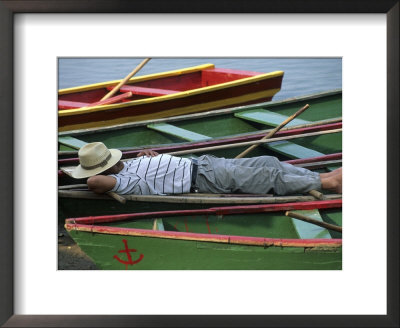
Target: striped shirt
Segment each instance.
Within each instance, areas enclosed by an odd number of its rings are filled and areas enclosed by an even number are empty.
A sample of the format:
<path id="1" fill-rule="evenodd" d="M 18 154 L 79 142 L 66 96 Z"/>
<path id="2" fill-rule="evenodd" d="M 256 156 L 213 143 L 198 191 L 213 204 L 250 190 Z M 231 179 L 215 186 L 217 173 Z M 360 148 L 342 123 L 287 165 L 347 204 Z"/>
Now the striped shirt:
<path id="1" fill-rule="evenodd" d="M 123 162 L 124 168 L 118 174 L 110 175 L 116 179 L 116 183 L 114 187 L 111 191 L 121 194 L 126 194 L 149 195 L 155 194 L 160 195 L 186 193 L 190 192 L 191 183 L 192 163 L 190 159 L 171 156 L 171 155 L 162 154 L 154 157 L 149 157 L 143 156 L 129 161 Z"/>

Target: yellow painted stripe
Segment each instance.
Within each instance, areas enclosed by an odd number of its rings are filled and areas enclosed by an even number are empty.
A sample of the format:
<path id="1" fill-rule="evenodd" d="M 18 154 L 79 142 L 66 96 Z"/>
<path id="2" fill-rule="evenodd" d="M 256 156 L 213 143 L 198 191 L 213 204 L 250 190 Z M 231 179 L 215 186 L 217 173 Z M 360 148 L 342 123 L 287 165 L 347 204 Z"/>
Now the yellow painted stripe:
<path id="1" fill-rule="evenodd" d="M 126 84 L 140 82 L 154 79 L 175 76 L 191 73 L 199 71 L 206 69 L 214 68 L 214 64 L 205 64 L 182 69 L 175 70 L 159 73 L 155 73 L 131 78 Z M 122 81 L 122 80 L 116 80 L 87 85 L 69 88 L 61 89 L 59 91 L 59 95 L 69 94 L 71 93 L 87 91 L 101 88 L 105 88 L 111 85 L 116 85 Z"/>
<path id="2" fill-rule="evenodd" d="M 59 116 L 67 116 L 83 114 L 89 112 L 95 112 L 119 108 L 123 108 L 128 107 L 145 104 L 149 104 L 163 101 L 172 100 L 199 94 L 208 93 L 219 90 L 224 89 L 231 87 L 254 83 L 259 81 L 266 80 L 284 75 L 284 71 L 274 71 L 276 72 L 267 73 L 245 78 L 238 80 L 228 82 L 210 86 L 190 90 L 168 95 L 136 100 L 129 102 L 114 104 L 98 106 L 87 108 L 82 108 L 63 110 L 59 110 L 58 113 Z"/>
<path id="3" fill-rule="evenodd" d="M 214 109 L 227 106 L 232 106 L 237 104 L 274 96 L 280 89 L 270 89 L 240 96 L 220 100 L 172 109 L 151 114 L 140 115 L 115 119 L 106 121 L 96 122 L 90 122 L 86 123 L 69 125 L 59 128 L 59 132 L 64 131 L 97 127 L 103 127 L 136 121 L 149 120 L 192 113 Z"/>

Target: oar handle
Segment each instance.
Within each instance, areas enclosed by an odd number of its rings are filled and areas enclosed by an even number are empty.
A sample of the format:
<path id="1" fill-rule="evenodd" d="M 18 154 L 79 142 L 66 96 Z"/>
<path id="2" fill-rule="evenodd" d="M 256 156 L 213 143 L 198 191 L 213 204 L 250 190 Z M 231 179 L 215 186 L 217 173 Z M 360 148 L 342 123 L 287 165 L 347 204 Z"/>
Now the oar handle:
<path id="1" fill-rule="evenodd" d="M 324 222 L 319 221 L 306 216 L 298 213 L 287 211 L 285 214 L 286 216 L 301 220 L 309 223 L 317 225 L 323 227 L 327 229 L 333 230 L 338 232 L 342 232 L 342 227 Z"/>
<path id="2" fill-rule="evenodd" d="M 108 192 L 107 194 L 111 197 L 118 201 L 120 203 L 124 204 L 126 203 L 126 199 L 123 197 L 119 195 L 114 192 Z"/>
<path id="3" fill-rule="evenodd" d="M 296 112 L 296 113 L 289 117 L 279 125 L 271 131 L 265 136 L 261 139 L 259 140 L 261 141 L 265 140 L 271 137 L 277 132 L 281 129 L 287 124 L 302 113 L 308 108 L 309 108 L 309 104 L 306 104 L 306 105 Z M 236 158 L 241 158 L 247 155 L 247 154 L 258 146 L 258 143 L 257 145 L 253 145 L 248 148 L 238 155 Z"/>
<path id="4" fill-rule="evenodd" d="M 122 86 L 124 84 L 134 75 L 152 58 L 147 58 L 141 62 L 133 71 L 129 74 L 107 94 L 99 101 L 101 101 L 105 100 L 109 98 L 115 94 Z"/>
<path id="5" fill-rule="evenodd" d="M 310 190 L 308 193 L 314 197 L 320 200 L 324 200 L 325 198 L 324 194 L 316 190 Z"/>

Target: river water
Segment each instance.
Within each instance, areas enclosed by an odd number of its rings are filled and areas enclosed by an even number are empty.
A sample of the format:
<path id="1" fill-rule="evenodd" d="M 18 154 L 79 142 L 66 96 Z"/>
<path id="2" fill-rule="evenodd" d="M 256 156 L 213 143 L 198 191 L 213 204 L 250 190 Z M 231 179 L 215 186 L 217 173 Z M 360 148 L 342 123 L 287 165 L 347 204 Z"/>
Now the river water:
<path id="1" fill-rule="evenodd" d="M 264 73 L 279 70 L 285 71 L 281 90 L 274 96 L 273 100 L 280 100 L 334 89 L 342 88 L 342 58 L 221 58 L 152 58 L 135 76 L 161 72 L 209 63 L 219 68 L 226 68 L 260 72 Z M 58 65 L 58 88 L 60 89 L 113 80 L 122 79 L 132 71 L 144 58 L 59 58 Z"/>

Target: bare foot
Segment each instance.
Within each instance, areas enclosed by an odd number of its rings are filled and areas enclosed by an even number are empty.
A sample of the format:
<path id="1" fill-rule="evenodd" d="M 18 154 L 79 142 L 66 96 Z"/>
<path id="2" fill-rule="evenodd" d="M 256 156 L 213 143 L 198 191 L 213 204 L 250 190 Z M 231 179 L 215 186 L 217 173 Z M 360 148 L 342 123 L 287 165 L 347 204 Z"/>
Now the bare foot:
<path id="1" fill-rule="evenodd" d="M 329 190 L 333 191 L 337 193 L 342 193 L 342 176 L 341 171 L 340 173 L 333 175 L 329 177 L 321 177 L 321 185 L 323 189 Z"/>

